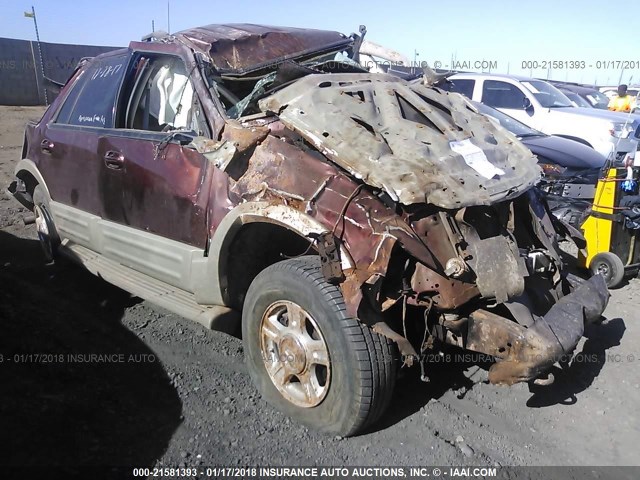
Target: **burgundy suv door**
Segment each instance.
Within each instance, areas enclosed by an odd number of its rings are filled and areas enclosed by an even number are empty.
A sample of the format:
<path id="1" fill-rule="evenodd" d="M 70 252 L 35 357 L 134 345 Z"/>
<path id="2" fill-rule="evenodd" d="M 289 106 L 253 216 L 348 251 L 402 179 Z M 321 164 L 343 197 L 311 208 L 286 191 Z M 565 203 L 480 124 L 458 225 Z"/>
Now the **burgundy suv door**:
<path id="1" fill-rule="evenodd" d="M 79 71 L 59 109 L 41 131 L 41 137 L 35 139 L 39 146 L 38 166 L 46 181 L 52 200 L 104 218 L 118 220 L 122 219 L 122 211 L 114 206 L 121 205 L 122 189 L 121 171 L 112 168 L 99 151 L 100 139 L 106 130 L 113 127 L 115 104 L 130 54 L 127 50 L 120 50 L 111 54 L 92 60 Z"/>
<path id="2" fill-rule="evenodd" d="M 167 138 L 167 133 L 140 135 L 129 132 L 120 132 L 101 139 L 98 152 L 104 155 L 108 152 L 117 152 L 121 159 L 125 173 L 122 178 L 122 198 L 119 203 L 122 214 L 122 223 L 127 226 L 202 248 L 206 246 L 207 233 L 205 212 L 208 200 L 207 161 L 200 153 L 175 143 L 165 143 L 162 147 L 158 148 Z"/>
<path id="3" fill-rule="evenodd" d="M 194 135 L 209 135 L 208 127 L 196 92 L 191 81 L 191 75 L 181 57 L 151 53 L 134 55 L 132 70 L 125 81 L 119 105 L 117 128 L 107 131 L 98 144 L 97 154 L 105 159 L 110 156 L 122 166 L 123 174 L 121 178 L 122 199 L 119 204 L 121 224 L 204 249 L 207 241 L 207 225 L 206 212 L 209 182 L 205 181 L 213 168 L 202 154 L 180 144 L 181 131 Z M 189 142 L 189 135 L 183 135 L 183 144 Z"/>

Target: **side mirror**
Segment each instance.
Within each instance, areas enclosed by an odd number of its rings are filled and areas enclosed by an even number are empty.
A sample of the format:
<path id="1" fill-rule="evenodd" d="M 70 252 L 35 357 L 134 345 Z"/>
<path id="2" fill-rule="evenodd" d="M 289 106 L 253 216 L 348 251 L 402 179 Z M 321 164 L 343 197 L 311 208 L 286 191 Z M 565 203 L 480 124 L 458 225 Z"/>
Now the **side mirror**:
<path id="1" fill-rule="evenodd" d="M 177 143 L 181 145 L 186 145 L 190 144 L 193 140 L 194 137 L 186 134 L 184 133 L 180 133 L 175 135 L 174 135 L 172 140 Z"/>
<path id="2" fill-rule="evenodd" d="M 168 142 L 178 144 L 184 146 L 190 144 L 193 140 L 198 135 L 197 132 L 190 130 L 176 130 L 169 133 Z"/>
<path id="3" fill-rule="evenodd" d="M 530 99 L 525 97 L 524 101 L 523 102 L 523 107 L 525 111 L 529 116 L 533 116 L 534 112 L 534 107 L 531 102 Z"/>

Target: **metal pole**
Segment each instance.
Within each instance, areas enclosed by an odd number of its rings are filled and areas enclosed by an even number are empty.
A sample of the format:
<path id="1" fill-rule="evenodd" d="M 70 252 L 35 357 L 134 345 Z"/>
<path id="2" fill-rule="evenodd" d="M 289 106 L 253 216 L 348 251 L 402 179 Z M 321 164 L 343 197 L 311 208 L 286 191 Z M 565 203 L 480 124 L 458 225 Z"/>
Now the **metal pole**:
<path id="1" fill-rule="evenodd" d="M 46 87 L 44 83 L 45 77 L 44 64 L 41 47 L 37 22 L 34 6 L 32 6 L 32 12 L 34 23 L 37 41 L 38 50 L 41 67 L 41 72 L 43 80 L 43 88 L 45 103 L 46 106 L 48 106 L 48 100 Z"/>
<path id="2" fill-rule="evenodd" d="M 32 41 L 29 41 L 31 53 L 32 55 L 32 62 L 36 84 L 37 94 L 37 101 L 39 105 L 39 102 L 40 83 L 39 76 L 37 66 L 34 49 Z"/>
<path id="3" fill-rule="evenodd" d="M 171 31 L 170 24 L 170 4 L 169 0 L 167 2 L 167 33 L 171 34 L 170 33 Z"/>

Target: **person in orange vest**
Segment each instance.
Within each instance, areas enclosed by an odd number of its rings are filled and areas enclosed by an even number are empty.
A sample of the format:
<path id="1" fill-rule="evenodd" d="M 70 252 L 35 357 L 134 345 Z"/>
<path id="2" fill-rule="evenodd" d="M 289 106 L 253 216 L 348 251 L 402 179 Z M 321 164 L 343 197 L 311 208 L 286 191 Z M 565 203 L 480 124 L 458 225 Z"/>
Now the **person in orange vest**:
<path id="1" fill-rule="evenodd" d="M 608 105 L 608 109 L 610 110 L 622 112 L 630 112 L 633 105 L 635 101 L 635 97 L 627 94 L 627 85 L 621 83 L 617 90 L 617 95 L 611 98 Z"/>

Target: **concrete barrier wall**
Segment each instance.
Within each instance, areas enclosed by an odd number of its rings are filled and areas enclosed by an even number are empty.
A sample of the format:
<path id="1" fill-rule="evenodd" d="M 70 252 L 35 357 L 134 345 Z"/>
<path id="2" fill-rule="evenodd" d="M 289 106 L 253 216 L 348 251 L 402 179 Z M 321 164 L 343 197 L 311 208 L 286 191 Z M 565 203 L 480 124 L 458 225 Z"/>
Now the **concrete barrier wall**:
<path id="1" fill-rule="evenodd" d="M 41 65 L 37 42 L 4 38 L 0 38 L 0 105 L 45 105 L 45 92 L 47 101 L 51 103 L 60 89 L 43 77 L 42 72 L 44 66 L 44 76 L 56 82 L 65 83 L 81 58 L 95 56 L 121 47 L 113 47 L 61 44 L 41 42 L 42 56 L 43 63 Z"/>

